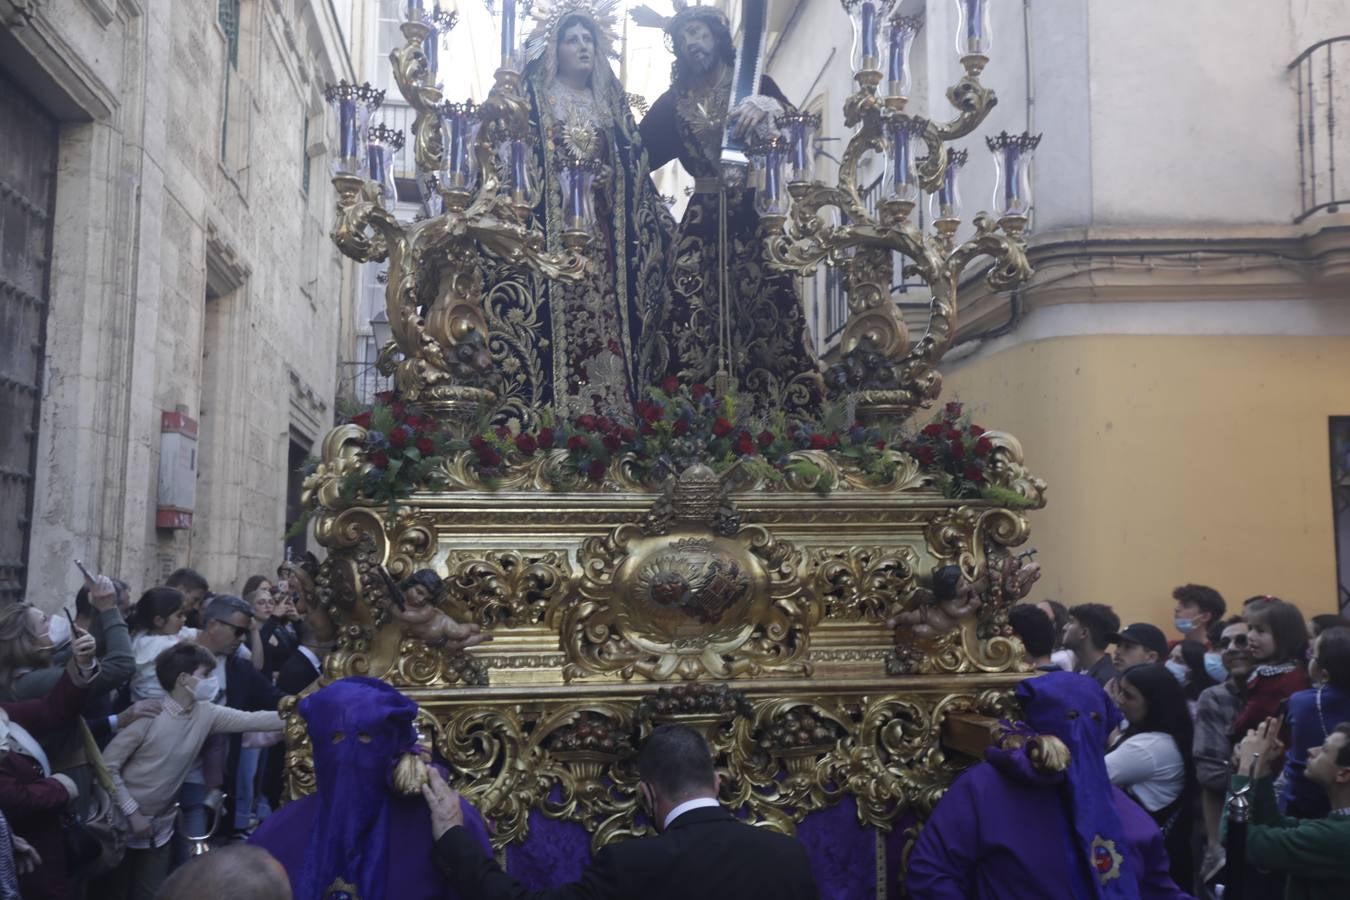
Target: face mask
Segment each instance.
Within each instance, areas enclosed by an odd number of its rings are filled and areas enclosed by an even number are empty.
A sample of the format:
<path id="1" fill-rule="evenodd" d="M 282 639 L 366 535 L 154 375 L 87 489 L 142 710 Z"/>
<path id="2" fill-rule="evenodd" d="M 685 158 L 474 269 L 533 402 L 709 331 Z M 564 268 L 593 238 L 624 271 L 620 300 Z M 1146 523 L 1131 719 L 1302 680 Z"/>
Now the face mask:
<path id="1" fill-rule="evenodd" d="M 1227 678 L 1228 673 L 1222 661 L 1222 654 L 1217 652 L 1207 652 L 1204 657 L 1205 672 L 1216 682 L 1221 683 Z"/>
<path id="2" fill-rule="evenodd" d="M 53 651 L 63 650 L 71 641 L 70 623 L 63 614 L 50 617 L 48 624 L 48 637 Z"/>
<path id="3" fill-rule="evenodd" d="M 1184 634 L 1191 632 L 1195 627 L 1192 619 L 1188 617 L 1176 617 L 1174 621 L 1175 628 L 1180 632 Z"/>
<path id="4" fill-rule="evenodd" d="M 1169 658 L 1164 664 L 1165 668 L 1175 677 L 1180 684 L 1185 685 L 1189 677 L 1189 671 L 1187 666 L 1183 663 Z"/>
<path id="5" fill-rule="evenodd" d="M 210 702 L 214 700 L 220 689 L 218 680 L 214 675 L 210 677 L 199 679 L 192 692 L 194 699 L 200 702 Z"/>

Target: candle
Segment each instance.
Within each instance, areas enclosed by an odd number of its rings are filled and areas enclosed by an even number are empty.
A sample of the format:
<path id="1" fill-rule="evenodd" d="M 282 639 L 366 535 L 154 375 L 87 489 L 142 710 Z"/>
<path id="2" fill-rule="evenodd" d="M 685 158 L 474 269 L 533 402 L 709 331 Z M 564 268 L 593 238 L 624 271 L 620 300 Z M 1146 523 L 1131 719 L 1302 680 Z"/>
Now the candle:
<path id="1" fill-rule="evenodd" d="M 406 8 L 407 12 L 407 21 L 414 22 L 420 22 L 423 20 L 424 4 L 424 0 L 407 0 Z"/>
<path id="2" fill-rule="evenodd" d="M 510 147 L 510 166 L 512 187 L 517 199 L 524 200 L 528 192 L 528 181 L 525 146 L 524 141 L 518 140 L 513 140 Z"/>
<path id="3" fill-rule="evenodd" d="M 427 63 L 428 74 L 432 82 L 435 84 L 438 72 L 438 61 L 439 35 L 434 29 L 424 41 L 423 48 Z"/>
<path id="4" fill-rule="evenodd" d="M 351 158 L 357 156 L 358 134 L 357 101 L 353 98 L 344 98 L 339 101 L 339 156 L 343 158 Z"/>
<path id="5" fill-rule="evenodd" d="M 502 0 L 502 26 L 501 45 L 502 63 L 503 67 L 510 67 L 513 61 L 515 48 L 515 0 Z"/>
<path id="6" fill-rule="evenodd" d="M 863 0 L 860 11 L 861 15 L 861 33 L 862 53 L 865 67 L 872 68 L 866 62 L 878 59 L 876 28 L 876 8 L 874 0 Z"/>
<path id="7" fill-rule="evenodd" d="M 368 143 L 369 179 L 381 184 L 385 179 L 385 150 L 379 143 Z"/>

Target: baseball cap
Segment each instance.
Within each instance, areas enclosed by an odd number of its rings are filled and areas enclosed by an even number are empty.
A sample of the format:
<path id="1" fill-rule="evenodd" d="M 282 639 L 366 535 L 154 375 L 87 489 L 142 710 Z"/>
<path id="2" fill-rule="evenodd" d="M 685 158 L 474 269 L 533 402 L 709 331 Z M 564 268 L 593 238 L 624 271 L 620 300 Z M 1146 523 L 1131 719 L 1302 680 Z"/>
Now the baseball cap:
<path id="1" fill-rule="evenodd" d="M 1149 650 L 1158 653 L 1160 661 L 1168 657 L 1169 651 L 1167 640 L 1162 630 L 1152 624 L 1144 623 L 1134 623 L 1116 633 L 1106 635 L 1106 644 L 1118 644 L 1122 642 L 1130 642 L 1138 644 Z"/>

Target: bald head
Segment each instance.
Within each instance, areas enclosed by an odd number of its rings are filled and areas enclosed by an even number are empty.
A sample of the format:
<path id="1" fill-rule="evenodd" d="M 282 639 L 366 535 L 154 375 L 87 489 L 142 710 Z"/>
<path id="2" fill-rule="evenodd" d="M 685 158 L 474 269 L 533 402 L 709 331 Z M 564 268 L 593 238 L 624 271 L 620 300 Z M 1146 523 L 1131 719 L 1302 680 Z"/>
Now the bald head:
<path id="1" fill-rule="evenodd" d="M 210 851 L 191 860 L 174 872 L 162 885 L 156 900 L 292 900 L 292 894 L 285 870 L 275 858 L 259 847 L 237 844 Z"/>

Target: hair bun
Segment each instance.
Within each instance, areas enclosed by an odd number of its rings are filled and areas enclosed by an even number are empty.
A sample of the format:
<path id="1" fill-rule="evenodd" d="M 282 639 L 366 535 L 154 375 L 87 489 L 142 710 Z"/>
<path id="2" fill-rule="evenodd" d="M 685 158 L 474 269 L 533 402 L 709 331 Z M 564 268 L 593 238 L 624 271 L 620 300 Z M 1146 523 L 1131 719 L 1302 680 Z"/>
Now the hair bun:
<path id="1" fill-rule="evenodd" d="M 429 777 L 427 764 L 419 754 L 414 752 L 404 754 L 396 765 L 393 774 L 393 786 L 396 792 L 404 796 L 415 796 L 420 794 L 421 787 L 428 782 Z"/>

